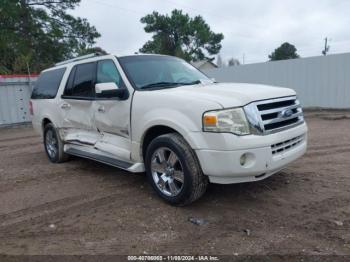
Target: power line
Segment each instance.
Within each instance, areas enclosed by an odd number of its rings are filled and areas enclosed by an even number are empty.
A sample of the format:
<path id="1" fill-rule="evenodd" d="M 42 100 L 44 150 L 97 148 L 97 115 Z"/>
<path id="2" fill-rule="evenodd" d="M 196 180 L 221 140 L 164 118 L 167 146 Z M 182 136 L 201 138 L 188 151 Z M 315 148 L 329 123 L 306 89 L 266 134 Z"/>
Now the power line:
<path id="1" fill-rule="evenodd" d="M 115 9 L 116 10 L 123 11 L 121 10 L 125 11 L 139 15 L 143 15 L 146 13 L 142 12 L 139 12 L 134 10 L 128 9 L 127 8 L 115 5 L 113 5 L 109 3 L 104 2 L 96 0 L 90 0 L 98 4 L 104 5 Z"/>
<path id="2" fill-rule="evenodd" d="M 206 14 L 211 16 L 212 17 L 217 17 L 217 14 L 211 12 L 206 10 L 200 10 L 196 8 L 190 7 L 190 6 L 177 3 L 170 0 L 166 0 L 167 2 L 172 4 L 176 7 L 178 7 L 178 6 L 192 10 L 200 14 L 201 13 L 206 13 Z M 118 9 L 119 10 L 123 10 L 131 13 L 145 15 L 145 12 L 137 11 L 129 9 L 119 6 L 101 1 L 97 0 L 91 0 L 94 1 L 96 3 L 104 5 L 109 7 Z M 246 23 L 234 21 L 230 21 L 230 23 L 233 23 L 239 25 L 246 25 L 252 27 L 262 28 L 262 26 L 257 24 Z M 219 17 L 229 20 L 227 21 L 232 20 L 232 17 L 226 17 L 226 18 L 221 15 Z M 249 37 L 242 34 L 239 34 L 243 37 Z"/>
<path id="3" fill-rule="evenodd" d="M 208 14 L 213 17 L 218 17 L 218 14 L 207 10 L 203 10 L 203 7 L 200 11 L 198 8 L 194 8 L 187 5 L 177 3 L 170 0 L 165 0 L 168 2 L 176 6 L 181 6 L 188 9 L 201 13 L 205 13 Z M 251 27 L 263 28 L 262 27 L 262 26 L 257 24 L 247 23 L 232 21 L 229 22 L 241 25 L 247 25 Z M 220 14 L 220 18 L 226 19 L 228 20 L 232 20 L 233 17 L 232 16 L 228 17 L 222 16 L 222 14 Z"/>
<path id="4" fill-rule="evenodd" d="M 134 10 L 128 9 L 124 7 L 123 7 L 108 3 L 98 0 L 90 0 L 98 4 L 100 4 L 114 9 L 120 11 L 124 10 L 125 11 L 138 15 L 144 16 L 145 14 L 145 12 L 136 11 Z M 242 33 L 236 32 L 233 34 L 237 37 L 245 38 L 248 39 L 252 39 L 252 36 Z M 187 7 L 190 9 L 194 9 L 192 10 L 199 11 L 193 8 Z M 172 1 L 166 0 L 169 2 L 173 3 Z M 140 17 L 141 16 L 138 16 L 138 20 Z M 122 12 L 121 12 L 121 13 L 125 14 Z M 241 24 L 243 24 L 242 22 Z"/>

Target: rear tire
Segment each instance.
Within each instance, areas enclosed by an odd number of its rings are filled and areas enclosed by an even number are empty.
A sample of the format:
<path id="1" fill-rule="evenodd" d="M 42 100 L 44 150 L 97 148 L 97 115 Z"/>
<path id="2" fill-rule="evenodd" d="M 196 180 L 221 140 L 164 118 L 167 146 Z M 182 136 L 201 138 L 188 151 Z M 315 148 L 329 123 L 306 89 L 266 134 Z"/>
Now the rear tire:
<path id="1" fill-rule="evenodd" d="M 49 123 L 45 125 L 44 130 L 44 135 L 43 137 L 45 150 L 47 155 L 49 159 L 52 163 L 61 163 L 67 161 L 69 157 L 70 156 L 63 151 L 64 145 L 56 129 L 52 123 Z"/>
<path id="2" fill-rule="evenodd" d="M 208 178 L 204 175 L 202 171 L 195 153 L 183 138 L 183 137 L 175 133 L 168 134 L 162 135 L 153 140 L 148 147 L 146 152 L 145 163 L 146 171 L 148 179 L 154 189 L 160 197 L 169 203 L 174 205 L 183 206 L 189 204 L 198 199 L 205 193 L 208 183 Z"/>

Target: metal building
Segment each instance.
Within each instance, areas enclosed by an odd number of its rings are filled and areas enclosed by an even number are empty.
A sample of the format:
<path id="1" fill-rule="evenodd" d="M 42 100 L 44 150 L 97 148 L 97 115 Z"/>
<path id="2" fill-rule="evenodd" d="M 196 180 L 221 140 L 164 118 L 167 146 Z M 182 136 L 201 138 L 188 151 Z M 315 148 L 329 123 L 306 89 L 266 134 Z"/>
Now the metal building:
<path id="1" fill-rule="evenodd" d="M 291 88 L 296 91 L 304 107 L 342 108 L 350 108 L 350 53 L 287 60 L 261 63 L 221 68 L 206 70 L 205 73 L 220 82 L 237 82 L 258 83 Z"/>
<path id="2" fill-rule="evenodd" d="M 36 80 L 36 77 L 32 77 L 17 75 L 13 75 L 9 76 L 0 76 L 0 125 L 4 125 L 20 123 L 32 121 L 29 110 L 29 103 L 30 97 L 32 90 L 33 85 Z"/>

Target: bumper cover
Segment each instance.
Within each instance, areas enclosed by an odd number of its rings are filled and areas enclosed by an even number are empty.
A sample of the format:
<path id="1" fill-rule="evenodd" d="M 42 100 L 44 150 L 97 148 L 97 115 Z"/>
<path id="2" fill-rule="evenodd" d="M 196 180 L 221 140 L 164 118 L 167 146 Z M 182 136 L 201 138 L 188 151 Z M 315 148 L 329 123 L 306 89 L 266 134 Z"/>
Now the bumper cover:
<path id="1" fill-rule="evenodd" d="M 261 136 L 256 139 L 267 141 L 267 145 L 255 148 L 251 148 L 235 150 L 223 150 L 197 149 L 196 153 L 201 165 L 204 174 L 208 175 L 211 183 L 227 184 L 258 181 L 268 177 L 284 168 L 285 166 L 299 158 L 306 152 L 307 146 L 307 142 L 306 125 L 304 125 L 274 135 L 274 140 L 267 136 Z M 272 153 L 272 145 L 283 142 L 298 136 L 302 138 L 299 143 L 280 152 Z M 246 154 L 246 162 L 243 166 L 240 160 L 243 154 Z"/>

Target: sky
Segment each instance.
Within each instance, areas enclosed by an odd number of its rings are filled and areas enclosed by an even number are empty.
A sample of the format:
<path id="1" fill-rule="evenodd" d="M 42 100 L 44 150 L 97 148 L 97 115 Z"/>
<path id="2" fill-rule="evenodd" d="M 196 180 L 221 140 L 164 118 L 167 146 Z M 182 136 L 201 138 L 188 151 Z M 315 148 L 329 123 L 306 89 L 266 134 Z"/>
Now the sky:
<path id="1" fill-rule="evenodd" d="M 118 55 L 128 55 L 138 51 L 146 41 L 151 39 L 151 34 L 145 33 L 140 18 L 154 11 L 164 14 L 169 13 L 174 9 L 180 9 L 192 16 L 201 15 L 215 33 L 224 33 L 220 54 L 224 61 L 232 57 L 237 59 L 242 63 L 253 63 L 264 62 L 268 60 L 268 55 L 284 42 L 288 42 L 296 46 L 298 54 L 302 57 L 316 56 L 320 55 L 324 47 L 324 38 L 328 36 L 330 48 L 329 54 L 350 52 L 350 0 L 344 0 L 217 0 L 113 0 L 82 0 L 79 7 L 71 12 L 74 16 L 87 18 L 90 23 L 95 26 L 102 36 L 98 39 L 96 45 L 111 53 Z"/>

